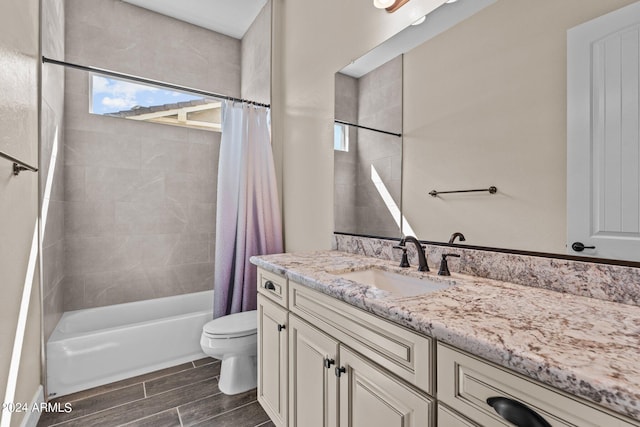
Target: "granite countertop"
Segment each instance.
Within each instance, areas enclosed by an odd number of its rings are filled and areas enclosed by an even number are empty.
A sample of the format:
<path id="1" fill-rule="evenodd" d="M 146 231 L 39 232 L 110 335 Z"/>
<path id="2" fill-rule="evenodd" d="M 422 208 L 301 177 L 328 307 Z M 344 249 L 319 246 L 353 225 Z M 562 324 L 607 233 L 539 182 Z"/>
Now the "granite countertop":
<path id="1" fill-rule="evenodd" d="M 638 420 L 640 416 L 640 307 L 632 306 L 499 281 L 455 274 L 447 278 L 437 276 L 435 272 L 421 273 L 412 268 L 404 269 L 397 267 L 397 262 L 334 251 L 282 254 L 254 257 L 250 260 L 258 266 L 365 310 L 542 382 Z M 425 273 L 432 280 L 439 280 L 452 284 L 448 288 L 419 296 L 401 297 L 329 273 L 361 270 L 372 267 L 422 278 Z"/>

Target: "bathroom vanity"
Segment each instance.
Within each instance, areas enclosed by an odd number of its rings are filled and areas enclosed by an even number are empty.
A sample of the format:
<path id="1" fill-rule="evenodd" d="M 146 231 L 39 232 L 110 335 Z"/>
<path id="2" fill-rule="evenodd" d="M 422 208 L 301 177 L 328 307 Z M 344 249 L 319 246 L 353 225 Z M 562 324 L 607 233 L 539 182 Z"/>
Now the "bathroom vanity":
<path id="1" fill-rule="evenodd" d="M 258 266 L 258 399 L 276 426 L 445 426 L 512 426 L 515 417 L 537 423 L 532 426 L 640 426 L 640 368 L 637 355 L 640 314 L 637 307 L 487 279 L 454 274 L 448 279 L 410 269 L 398 269 L 397 262 L 333 251 L 300 254 L 285 254 L 256 257 L 251 260 Z M 374 269 L 440 283 L 444 286 L 421 295 L 405 296 L 347 278 L 350 272 Z"/>

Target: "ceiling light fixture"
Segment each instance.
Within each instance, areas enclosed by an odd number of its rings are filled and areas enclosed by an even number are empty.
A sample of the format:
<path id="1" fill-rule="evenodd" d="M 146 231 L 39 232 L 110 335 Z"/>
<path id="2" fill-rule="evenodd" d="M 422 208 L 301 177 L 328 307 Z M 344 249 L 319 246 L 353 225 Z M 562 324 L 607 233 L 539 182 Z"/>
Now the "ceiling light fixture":
<path id="1" fill-rule="evenodd" d="M 410 25 L 415 26 L 422 24 L 426 19 L 426 15 L 418 19 Z"/>
<path id="2" fill-rule="evenodd" d="M 382 9 L 386 9 L 387 12 L 392 13 L 394 12 L 410 0 L 373 0 L 373 3 L 376 8 Z"/>
<path id="3" fill-rule="evenodd" d="M 395 3 L 395 0 L 373 0 L 373 3 L 375 7 L 381 9 L 385 9 L 391 6 Z"/>

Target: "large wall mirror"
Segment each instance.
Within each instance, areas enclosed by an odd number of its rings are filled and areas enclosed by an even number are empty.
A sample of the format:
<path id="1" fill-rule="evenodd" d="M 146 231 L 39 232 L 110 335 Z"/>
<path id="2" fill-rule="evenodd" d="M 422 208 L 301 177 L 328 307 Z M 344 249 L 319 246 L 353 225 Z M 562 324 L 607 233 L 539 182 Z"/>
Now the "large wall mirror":
<path id="1" fill-rule="evenodd" d="M 422 240 L 446 243 L 454 232 L 464 233 L 467 245 L 474 246 L 640 262 L 640 247 L 627 244 L 640 240 L 640 224 L 637 197 L 639 187 L 638 161 L 628 162 L 619 171 L 615 165 L 607 171 L 587 174 L 584 195 L 600 203 L 585 209 L 574 207 L 575 191 L 569 182 L 573 177 L 571 148 L 567 155 L 567 142 L 572 133 L 572 113 L 568 113 L 568 90 L 576 77 L 571 65 L 567 76 L 567 57 L 572 47 L 567 48 L 567 31 L 631 4 L 633 0 L 579 0 L 530 2 L 525 0 L 459 0 L 444 4 L 426 17 L 424 23 L 408 28 L 383 45 L 388 60 L 402 54 L 401 104 L 402 164 L 401 194 L 396 200 L 401 208 L 402 234 L 414 234 Z M 602 36 L 602 58 L 617 61 L 621 76 L 632 74 L 637 88 L 638 70 L 627 69 L 624 64 L 634 62 L 625 52 L 634 50 L 637 64 L 638 28 L 629 28 L 613 36 Z M 367 217 L 358 217 L 352 229 L 340 224 L 339 199 L 349 193 L 337 189 L 347 181 L 336 153 L 336 231 L 397 238 L 398 228 L 383 233 L 374 227 L 367 231 Z M 622 140 L 622 150 L 601 145 L 601 158 L 593 157 L 587 169 L 616 153 L 638 153 L 638 135 Z M 631 116 L 638 123 L 638 110 L 625 111 L 626 105 L 638 104 L 638 90 L 631 98 L 623 88 L 618 94 L 623 117 Z M 571 230 L 576 223 L 590 224 L 582 235 L 577 235 Z M 409 38 L 406 34 L 418 32 L 423 35 L 390 48 L 398 39 Z M 336 119 L 340 119 L 340 97 L 336 94 Z M 602 80 L 607 87 L 621 85 L 617 80 Z M 586 247 L 580 252 L 571 247 L 577 241 Z M 498 191 L 454 192 L 449 191 L 488 190 L 493 186 Z M 619 205 L 629 205 L 633 208 L 610 209 Z M 619 248 L 608 252 L 604 244 Z M 383 214 L 368 211 L 369 218 Z M 360 197 L 356 186 L 354 199 Z"/>

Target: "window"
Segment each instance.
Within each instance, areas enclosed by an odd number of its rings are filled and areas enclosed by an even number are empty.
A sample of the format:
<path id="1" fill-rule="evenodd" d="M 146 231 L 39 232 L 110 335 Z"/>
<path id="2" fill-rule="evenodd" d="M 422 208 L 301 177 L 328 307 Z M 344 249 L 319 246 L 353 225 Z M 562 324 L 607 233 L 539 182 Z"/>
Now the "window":
<path id="1" fill-rule="evenodd" d="M 131 120 L 144 121 L 217 131 L 221 131 L 221 101 L 188 93 L 111 77 L 95 74 L 90 74 L 91 96 L 90 113 L 95 114 L 123 118 Z"/>
<path id="2" fill-rule="evenodd" d="M 348 125 L 335 123 L 334 126 L 334 151 L 340 151 L 349 152 L 349 138 L 348 136 L 349 132 Z"/>

